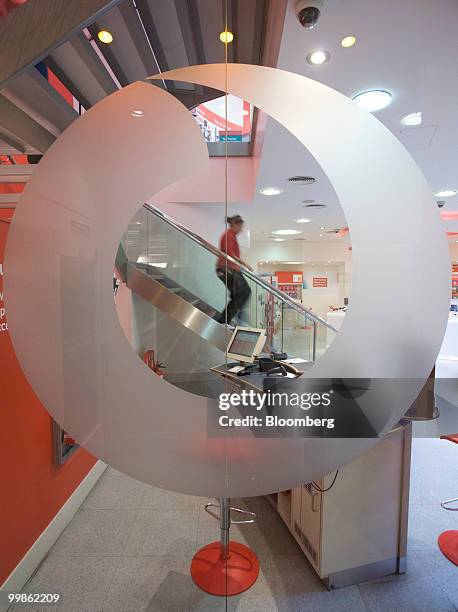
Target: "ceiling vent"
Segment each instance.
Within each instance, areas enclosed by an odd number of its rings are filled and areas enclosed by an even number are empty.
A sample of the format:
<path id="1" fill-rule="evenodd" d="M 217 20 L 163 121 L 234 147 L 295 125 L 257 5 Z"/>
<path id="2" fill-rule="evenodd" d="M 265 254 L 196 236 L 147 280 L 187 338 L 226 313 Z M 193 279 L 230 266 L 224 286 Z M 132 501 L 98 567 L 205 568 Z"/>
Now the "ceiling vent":
<path id="1" fill-rule="evenodd" d="M 287 181 L 289 184 L 296 185 L 309 185 L 315 183 L 316 179 L 314 177 L 306 176 L 293 176 L 289 178 L 288 177 Z"/>
<path id="2" fill-rule="evenodd" d="M 303 201 L 303 206 L 308 209 L 318 210 L 321 209 L 326 208 L 326 205 L 324 204 L 314 202 L 310 202 L 306 200 Z"/>

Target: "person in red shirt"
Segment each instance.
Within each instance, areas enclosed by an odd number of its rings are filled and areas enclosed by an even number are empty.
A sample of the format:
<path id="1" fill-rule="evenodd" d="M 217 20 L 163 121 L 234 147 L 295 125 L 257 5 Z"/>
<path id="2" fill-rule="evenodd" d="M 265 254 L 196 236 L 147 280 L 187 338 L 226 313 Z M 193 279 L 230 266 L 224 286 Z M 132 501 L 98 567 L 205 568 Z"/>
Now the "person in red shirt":
<path id="1" fill-rule="evenodd" d="M 223 253 L 218 259 L 216 265 L 216 273 L 218 277 L 226 286 L 230 294 L 230 299 L 225 310 L 215 319 L 221 323 L 230 324 L 232 320 L 241 310 L 249 298 L 251 293 L 250 287 L 241 272 L 241 265 L 251 269 L 250 266 L 240 259 L 240 251 L 237 236 L 243 229 L 244 221 L 240 215 L 235 215 L 226 219 L 229 227 L 220 239 L 220 249 Z"/>

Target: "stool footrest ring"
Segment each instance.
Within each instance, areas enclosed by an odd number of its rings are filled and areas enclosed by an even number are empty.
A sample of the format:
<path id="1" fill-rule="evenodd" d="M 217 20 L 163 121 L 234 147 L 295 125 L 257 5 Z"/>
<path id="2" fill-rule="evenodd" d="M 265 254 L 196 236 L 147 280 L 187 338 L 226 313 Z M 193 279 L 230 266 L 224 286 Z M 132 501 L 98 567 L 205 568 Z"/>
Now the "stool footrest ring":
<path id="1" fill-rule="evenodd" d="M 451 511 L 457 511 L 458 513 L 458 506 L 454 507 L 449 507 L 448 508 L 449 504 L 453 504 L 458 502 L 458 498 L 453 498 L 455 499 L 452 499 L 441 502 L 441 507 L 446 510 Z"/>
<path id="2" fill-rule="evenodd" d="M 229 507 L 230 512 L 234 512 L 247 515 L 253 518 L 245 520 L 231 520 L 231 524 L 252 524 L 256 522 L 257 518 L 256 513 L 233 507 Z M 220 508 L 219 504 L 212 503 L 208 503 L 204 505 L 204 510 L 214 518 L 219 521 L 220 519 L 220 515 L 212 510 L 212 508 Z"/>

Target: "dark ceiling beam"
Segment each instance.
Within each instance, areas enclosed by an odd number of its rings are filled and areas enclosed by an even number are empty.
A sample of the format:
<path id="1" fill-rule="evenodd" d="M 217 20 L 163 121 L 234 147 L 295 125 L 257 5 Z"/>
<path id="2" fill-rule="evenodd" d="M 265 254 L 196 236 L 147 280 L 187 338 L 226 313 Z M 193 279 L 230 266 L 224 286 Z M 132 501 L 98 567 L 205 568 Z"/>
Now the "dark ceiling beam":
<path id="1" fill-rule="evenodd" d="M 69 42 L 84 63 L 102 88 L 106 93 L 108 95 L 118 90 L 116 83 L 107 71 L 101 60 L 84 34 L 80 33 L 79 35 L 73 38 Z"/>
<path id="2" fill-rule="evenodd" d="M 159 68 L 159 72 L 165 72 L 169 70 L 168 64 L 162 44 L 149 7 L 148 0 L 136 0 L 136 5 L 147 36 L 157 62 Z M 167 81 L 167 89 L 171 91 L 175 89 L 174 83 L 170 81 Z"/>
<path id="3" fill-rule="evenodd" d="M 102 43 L 99 39 L 97 35 L 101 28 L 95 22 L 89 26 L 88 29 L 95 43 L 103 55 L 122 87 L 124 87 L 130 84 L 130 82 L 109 45 Z"/>
<path id="4" fill-rule="evenodd" d="M 277 66 L 279 51 L 283 34 L 284 25 L 287 6 L 287 0 L 263 0 L 266 5 L 262 36 L 260 53 L 261 59 L 261 64 L 265 66 L 273 67 Z"/>
<path id="5" fill-rule="evenodd" d="M 59 66 L 54 60 L 51 56 L 49 56 L 43 60 L 45 64 L 57 77 L 62 83 L 73 95 L 80 103 L 83 107 L 87 110 L 92 106 L 85 96 L 71 80 L 67 75 Z"/>
<path id="6" fill-rule="evenodd" d="M 12 78 L 43 59 L 52 52 L 54 48 L 87 26 L 105 12 L 118 4 L 120 0 L 30 0 L 0 20 L 0 87 L 7 85 Z"/>
<path id="7" fill-rule="evenodd" d="M 0 93 L 0 128 L 4 127 L 10 132 L 14 134 L 16 138 L 21 140 L 29 145 L 41 153 L 44 153 L 49 147 L 55 141 L 56 137 Z"/>
<path id="8" fill-rule="evenodd" d="M 175 0 L 175 6 L 187 56 L 189 65 L 203 64 L 207 63 L 198 8 L 198 3 L 194 0 Z M 195 87 L 196 92 L 201 96 L 204 92 L 206 87 L 196 84 Z"/>
<path id="9" fill-rule="evenodd" d="M 207 102 L 216 98 L 220 97 L 224 94 L 221 91 L 206 87 L 202 93 L 190 91 L 182 90 L 177 90 L 173 92 L 174 97 L 176 98 L 190 110 L 202 103 Z"/>
<path id="10" fill-rule="evenodd" d="M 256 4 L 255 11 L 255 25 L 253 35 L 253 51 L 252 62 L 253 64 L 262 65 L 263 53 L 263 44 L 265 39 L 267 15 L 267 8 L 268 0 L 255 0 Z"/>
<path id="11" fill-rule="evenodd" d="M 144 66 L 148 76 L 159 73 L 160 69 L 153 52 L 144 29 L 138 13 L 132 2 L 123 2 L 119 8 L 120 13 Z"/>
<path id="12" fill-rule="evenodd" d="M 59 133 L 68 127 L 78 116 L 76 110 L 57 92 L 43 75 L 36 68 L 32 68 L 13 79 L 9 86 L 2 89 L 2 94 L 38 122 L 55 133 Z M 48 126 L 56 128 L 57 132 L 52 128 Z"/>
<path id="13" fill-rule="evenodd" d="M 0 140 L 7 144 L 11 148 L 21 153 L 26 153 L 26 146 L 12 135 L 10 134 L 8 130 L 4 129 L 0 129 Z"/>
<path id="14" fill-rule="evenodd" d="M 194 0 L 175 0 L 175 5 L 188 59 L 189 65 L 203 64 L 207 63 L 205 53 L 201 27 L 198 9 L 198 3 Z"/>
<path id="15" fill-rule="evenodd" d="M 230 25 L 234 34 L 234 39 L 230 46 L 231 46 L 231 61 L 235 63 L 239 63 L 238 50 L 238 44 L 239 38 L 238 31 L 239 33 L 238 24 L 238 14 L 239 0 L 232 0 L 230 5 L 231 9 L 231 18 Z"/>

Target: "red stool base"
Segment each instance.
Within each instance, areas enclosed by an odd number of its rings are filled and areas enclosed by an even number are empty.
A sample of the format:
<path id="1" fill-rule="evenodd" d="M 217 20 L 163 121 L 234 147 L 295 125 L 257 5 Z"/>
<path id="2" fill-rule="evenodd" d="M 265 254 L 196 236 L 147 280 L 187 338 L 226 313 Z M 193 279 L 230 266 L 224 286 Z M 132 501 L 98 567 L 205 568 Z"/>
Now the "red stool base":
<path id="1" fill-rule="evenodd" d="M 442 533 L 438 538 L 438 545 L 442 553 L 453 563 L 458 566 L 458 530 L 450 530 Z"/>
<path id="2" fill-rule="evenodd" d="M 257 580 L 259 572 L 259 563 L 255 554 L 246 546 L 240 543 L 229 541 L 229 558 L 225 560 L 221 558 L 221 543 L 217 541 L 207 545 L 199 550 L 195 555 L 191 563 L 191 576 L 196 585 L 204 591 L 212 595 L 221 596 L 233 596 L 248 590 Z"/>

